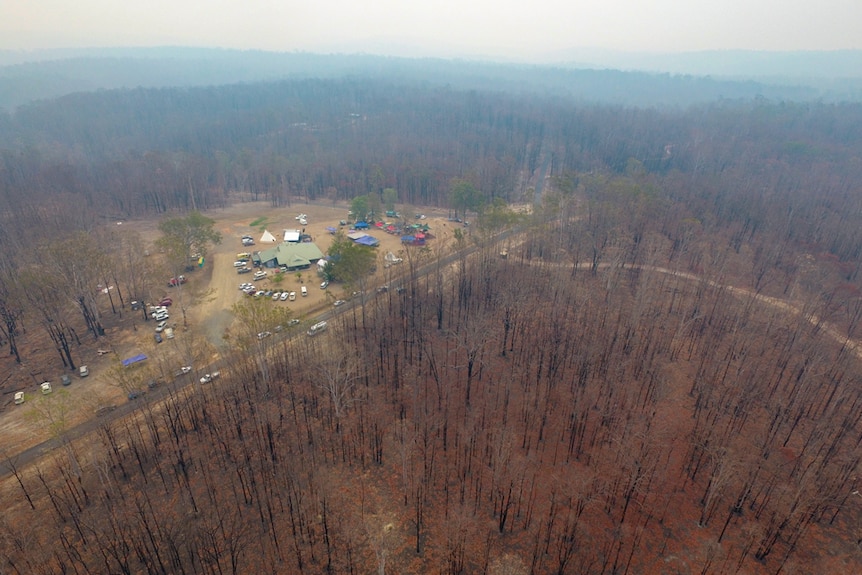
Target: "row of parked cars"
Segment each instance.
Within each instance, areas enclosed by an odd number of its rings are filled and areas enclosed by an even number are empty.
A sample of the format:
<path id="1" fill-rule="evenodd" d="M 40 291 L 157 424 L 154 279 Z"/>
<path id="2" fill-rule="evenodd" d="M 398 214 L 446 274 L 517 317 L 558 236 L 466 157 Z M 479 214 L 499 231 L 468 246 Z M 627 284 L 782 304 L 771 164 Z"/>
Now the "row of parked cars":
<path id="1" fill-rule="evenodd" d="M 53 391 L 51 382 L 47 381 L 41 383 L 39 387 L 40 391 L 43 395 L 48 395 Z M 14 403 L 18 405 L 25 403 L 25 394 L 23 391 L 19 391 L 14 394 Z M 62 374 L 60 377 L 61 385 L 66 386 L 71 385 L 72 381 L 71 377 L 67 374 Z M 87 377 L 89 374 L 88 366 L 84 365 L 79 367 L 78 373 L 80 377 Z"/>
<path id="2" fill-rule="evenodd" d="M 270 298 L 274 301 L 296 301 L 296 291 L 265 290 L 261 290 L 251 283 L 241 283 L 239 286 L 239 290 L 253 297 L 265 297 Z M 303 297 L 308 296 L 308 291 L 306 287 L 302 285 L 300 292 Z"/>

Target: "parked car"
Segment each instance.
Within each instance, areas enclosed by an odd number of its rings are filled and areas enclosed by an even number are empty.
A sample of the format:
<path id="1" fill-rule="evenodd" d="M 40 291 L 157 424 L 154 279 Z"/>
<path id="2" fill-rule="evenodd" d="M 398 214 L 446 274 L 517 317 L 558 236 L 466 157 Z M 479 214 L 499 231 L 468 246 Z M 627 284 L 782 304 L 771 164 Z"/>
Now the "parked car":
<path id="1" fill-rule="evenodd" d="M 79 367 L 79 376 L 83 378 L 83 377 L 87 377 L 89 374 L 88 366 L 84 365 L 83 365 Z"/>
<path id="2" fill-rule="evenodd" d="M 160 333 L 155 333 L 154 336 L 155 342 L 158 344 L 162 343 L 163 339 Z"/>
<path id="3" fill-rule="evenodd" d="M 267 277 L 267 275 L 266 271 L 260 270 L 256 272 L 255 271 L 253 278 L 255 281 L 263 279 Z"/>
<path id="4" fill-rule="evenodd" d="M 244 260 L 240 261 L 235 261 L 232 265 L 236 268 L 241 268 L 246 266 L 246 261 Z"/>
<path id="5" fill-rule="evenodd" d="M 288 321 L 288 326 L 291 327 L 299 324 L 300 322 L 300 320 L 295 318 Z"/>
<path id="6" fill-rule="evenodd" d="M 346 303 L 348 303 L 344 300 L 337 300 L 332 304 L 336 307 L 338 307 L 343 305 Z"/>
<path id="7" fill-rule="evenodd" d="M 205 374 L 203 377 L 201 377 L 199 381 L 203 384 L 208 383 L 219 377 L 220 373 L 219 371 L 213 371 L 215 372 Z"/>
<path id="8" fill-rule="evenodd" d="M 159 305 L 162 307 L 168 307 L 172 305 L 172 299 L 168 297 L 164 297 L 160 302 Z"/>
<path id="9" fill-rule="evenodd" d="M 192 370 L 192 366 L 181 366 L 178 370 L 174 372 L 174 376 L 177 377 L 190 373 Z"/>
<path id="10" fill-rule="evenodd" d="M 296 297 L 296 293 L 295 291 L 291 291 L 288 299 L 291 301 L 295 301 Z"/>
<path id="11" fill-rule="evenodd" d="M 187 280 L 184 275 L 180 275 L 180 276 L 173 278 L 170 279 L 168 283 L 168 287 L 175 287 L 181 285 L 179 284 L 184 284 L 188 281 Z"/>
<path id="12" fill-rule="evenodd" d="M 381 286 L 376 289 L 377 293 L 384 293 L 388 292 L 389 288 L 389 286 L 387 285 L 383 285 Z"/>
<path id="13" fill-rule="evenodd" d="M 264 331 L 259 333 L 258 332 L 257 336 L 259 340 L 262 340 L 273 335 L 268 331 Z"/>
<path id="14" fill-rule="evenodd" d="M 252 272 L 252 269 L 248 267 L 243 267 L 238 269 L 237 270 L 237 274 L 243 274 Z"/>
<path id="15" fill-rule="evenodd" d="M 279 296 L 280 301 L 285 301 L 287 300 L 289 296 L 289 292 L 286 291 L 281 293 L 280 298 Z"/>
<path id="16" fill-rule="evenodd" d="M 23 391 L 19 391 L 15 393 L 14 398 L 14 403 L 17 405 L 23 404 L 25 400 L 24 397 L 24 393 Z"/>
<path id="17" fill-rule="evenodd" d="M 242 252 L 237 254 L 236 259 L 240 261 L 246 261 L 250 259 L 251 258 L 251 254 L 247 252 Z"/>
<path id="18" fill-rule="evenodd" d="M 302 286 L 301 289 L 301 295 L 304 297 L 308 295 L 307 287 L 306 286 Z"/>
<path id="19" fill-rule="evenodd" d="M 173 339 L 174 337 L 174 332 L 173 328 L 169 327 L 165 327 L 164 334 L 167 339 Z"/>
<path id="20" fill-rule="evenodd" d="M 61 384 L 64 386 L 68 386 L 72 383 L 70 375 L 64 374 L 62 375 L 61 376 Z"/>
<path id="21" fill-rule="evenodd" d="M 323 281 L 320 285 L 320 289 L 324 290 L 327 289 L 328 285 L 329 285 L 329 281 Z"/>
<path id="22" fill-rule="evenodd" d="M 46 395 L 52 393 L 52 388 L 50 382 L 43 382 L 40 386 L 41 393 Z"/>
<path id="23" fill-rule="evenodd" d="M 280 297 L 281 296 L 281 292 L 276 291 L 272 294 L 271 298 L 273 301 L 277 301 Z"/>
<path id="24" fill-rule="evenodd" d="M 167 324 L 167 320 L 161 320 L 157 325 L 155 329 L 156 333 L 161 333 L 165 328 Z"/>
<path id="25" fill-rule="evenodd" d="M 128 393 L 128 400 L 132 401 L 142 396 L 142 392 L 141 391 L 133 390 Z"/>
<path id="26" fill-rule="evenodd" d="M 244 291 L 249 288 L 254 286 L 250 283 L 242 283 L 240 284 L 239 285 L 239 290 Z"/>

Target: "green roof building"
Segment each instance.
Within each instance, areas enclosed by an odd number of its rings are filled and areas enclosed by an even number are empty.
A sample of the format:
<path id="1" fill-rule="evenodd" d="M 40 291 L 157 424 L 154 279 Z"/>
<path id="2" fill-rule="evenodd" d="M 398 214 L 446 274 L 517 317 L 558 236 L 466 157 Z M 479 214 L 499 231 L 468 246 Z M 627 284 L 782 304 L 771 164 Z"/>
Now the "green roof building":
<path id="1" fill-rule="evenodd" d="M 274 268 L 281 266 L 286 266 L 288 270 L 305 269 L 323 257 L 323 254 L 317 246 L 313 243 L 284 242 L 273 248 L 263 250 L 259 252 L 260 264 L 265 267 Z"/>

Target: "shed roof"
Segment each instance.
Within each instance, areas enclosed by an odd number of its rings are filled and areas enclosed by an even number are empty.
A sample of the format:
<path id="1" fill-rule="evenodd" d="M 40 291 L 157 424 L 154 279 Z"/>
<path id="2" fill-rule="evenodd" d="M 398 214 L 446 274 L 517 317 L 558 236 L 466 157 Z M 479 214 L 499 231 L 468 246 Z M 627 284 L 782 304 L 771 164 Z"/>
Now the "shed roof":
<path id="1" fill-rule="evenodd" d="M 275 247 L 260 252 L 260 261 L 265 264 L 270 261 L 275 260 L 276 265 L 285 265 L 288 267 L 302 267 L 307 266 L 323 257 L 321 250 L 313 243 L 290 243 L 283 243 Z"/>

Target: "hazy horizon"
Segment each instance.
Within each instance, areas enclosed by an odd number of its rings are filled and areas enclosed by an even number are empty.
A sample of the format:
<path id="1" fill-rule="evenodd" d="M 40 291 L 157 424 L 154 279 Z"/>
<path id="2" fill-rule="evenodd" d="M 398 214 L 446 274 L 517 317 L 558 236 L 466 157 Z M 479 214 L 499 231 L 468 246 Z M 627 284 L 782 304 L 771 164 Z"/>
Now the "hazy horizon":
<path id="1" fill-rule="evenodd" d="M 312 5 L 290 2 L 275 4 L 259 0 L 206 2 L 200 0 L 156 1 L 136 4 L 118 3 L 107 0 L 80 0 L 73 4 L 58 0 L 43 0 L 37 3 L 12 0 L 0 22 L 0 49 L 23 51 L 78 48 L 172 46 L 262 50 L 279 52 L 358 53 L 414 57 L 469 58 L 536 63 L 558 61 L 567 54 L 603 51 L 660 55 L 719 50 L 750 50 L 776 52 L 852 50 L 862 48 L 856 24 L 862 20 L 862 4 L 851 0 L 829 0 L 815 5 L 797 0 L 730 0 L 724 4 L 697 0 L 683 4 L 669 0 L 658 0 L 647 5 L 631 0 L 611 0 L 605 3 L 566 3 L 544 0 L 528 5 L 510 0 L 467 3 L 443 0 L 436 3 L 410 4 L 389 0 L 365 4 L 335 0 L 323 0 Z"/>

